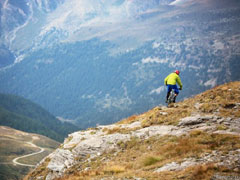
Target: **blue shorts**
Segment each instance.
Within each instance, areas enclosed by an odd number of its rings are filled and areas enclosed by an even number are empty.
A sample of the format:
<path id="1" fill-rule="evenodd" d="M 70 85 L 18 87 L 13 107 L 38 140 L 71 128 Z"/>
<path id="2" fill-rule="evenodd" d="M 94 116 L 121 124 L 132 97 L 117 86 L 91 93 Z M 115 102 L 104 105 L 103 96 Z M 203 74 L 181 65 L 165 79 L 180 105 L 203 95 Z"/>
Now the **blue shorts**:
<path id="1" fill-rule="evenodd" d="M 168 91 L 169 92 L 173 89 L 175 90 L 173 91 L 177 94 L 179 94 L 179 91 L 177 85 L 167 85 Z"/>

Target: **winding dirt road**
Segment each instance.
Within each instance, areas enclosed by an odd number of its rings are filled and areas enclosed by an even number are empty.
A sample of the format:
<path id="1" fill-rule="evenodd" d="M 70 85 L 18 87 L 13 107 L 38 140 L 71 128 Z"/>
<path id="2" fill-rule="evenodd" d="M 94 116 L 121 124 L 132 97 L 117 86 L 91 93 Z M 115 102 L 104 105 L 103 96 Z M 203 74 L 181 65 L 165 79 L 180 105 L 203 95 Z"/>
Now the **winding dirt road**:
<path id="1" fill-rule="evenodd" d="M 35 165 L 25 164 L 17 162 L 18 160 L 24 158 L 35 155 L 39 154 L 45 151 L 45 149 L 38 146 L 37 146 L 31 142 L 26 142 L 29 144 L 33 147 L 38 148 L 41 150 L 37 152 L 36 152 L 26 155 L 18 157 L 12 160 L 12 162 L 16 165 L 24 166 L 31 167 L 35 167 Z"/>

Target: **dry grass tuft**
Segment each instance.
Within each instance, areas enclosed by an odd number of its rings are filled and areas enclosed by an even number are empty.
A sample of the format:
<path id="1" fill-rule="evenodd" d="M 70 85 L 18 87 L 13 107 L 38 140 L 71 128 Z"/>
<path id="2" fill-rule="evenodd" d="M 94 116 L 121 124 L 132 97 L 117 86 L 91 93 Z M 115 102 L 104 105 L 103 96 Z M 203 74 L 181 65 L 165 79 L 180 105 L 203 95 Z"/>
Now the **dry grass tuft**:
<path id="1" fill-rule="evenodd" d="M 208 179 L 212 177 L 214 170 L 217 170 L 217 166 L 216 165 L 212 163 L 208 163 L 208 164 L 201 165 L 194 167 L 194 170 L 192 174 L 192 178 L 196 180 L 199 180 Z"/>
<path id="2" fill-rule="evenodd" d="M 105 128 L 104 127 L 103 132 L 106 132 L 108 134 L 112 134 L 120 132 L 121 128 L 119 127 L 115 127 L 111 129 L 107 128 Z"/>
<path id="3" fill-rule="evenodd" d="M 113 165 L 109 164 L 103 168 L 104 175 L 105 174 L 112 174 L 110 175 L 121 173 L 126 171 L 124 170 L 126 170 L 124 166 L 118 165 Z"/>
<path id="4" fill-rule="evenodd" d="M 180 106 L 177 108 L 169 108 L 164 110 L 160 110 L 154 109 L 144 114 L 146 115 L 142 118 L 142 119 L 141 123 L 142 127 L 148 127 L 154 125 L 176 125 L 178 124 L 180 119 L 191 115 L 192 111 L 192 109 L 190 109 L 184 108 Z"/>
<path id="5" fill-rule="evenodd" d="M 135 115 L 133 115 L 125 119 L 123 119 L 123 120 L 118 122 L 117 124 L 130 124 L 136 121 L 137 121 L 139 116 Z"/>
<path id="6" fill-rule="evenodd" d="M 144 157 L 143 164 L 145 166 L 149 166 L 155 164 L 163 159 L 160 158 L 155 156 L 149 156 L 145 158 Z"/>
<path id="7" fill-rule="evenodd" d="M 240 115 L 239 110 L 240 112 L 239 106 L 236 105 L 237 102 L 240 102 L 240 82 L 232 82 L 227 84 L 219 86 L 218 86 L 214 88 L 194 97 L 195 101 L 197 101 L 201 103 L 201 105 L 200 110 L 204 113 L 210 113 L 219 111 L 219 115 L 226 117 L 232 116 L 230 117 L 240 117 Z"/>
<path id="8" fill-rule="evenodd" d="M 133 131 L 135 131 L 139 129 L 140 129 L 140 127 L 130 128 L 123 128 L 119 127 L 115 127 L 111 129 L 105 128 L 104 127 L 103 132 L 106 132 L 106 134 L 113 134 L 118 133 L 123 134 L 127 134 Z"/>
<path id="9" fill-rule="evenodd" d="M 227 130 L 229 128 L 223 124 L 221 124 L 217 126 L 217 130 Z"/>

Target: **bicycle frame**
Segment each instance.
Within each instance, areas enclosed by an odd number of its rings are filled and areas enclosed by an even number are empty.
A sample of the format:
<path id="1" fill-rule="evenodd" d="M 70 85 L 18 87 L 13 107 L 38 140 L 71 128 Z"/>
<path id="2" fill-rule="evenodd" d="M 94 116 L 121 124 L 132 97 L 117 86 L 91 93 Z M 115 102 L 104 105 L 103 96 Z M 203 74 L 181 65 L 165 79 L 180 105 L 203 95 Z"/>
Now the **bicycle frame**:
<path id="1" fill-rule="evenodd" d="M 170 93 L 169 97 L 167 101 L 168 105 L 172 103 L 173 103 L 175 97 L 175 93 L 173 89 L 172 89 Z"/>

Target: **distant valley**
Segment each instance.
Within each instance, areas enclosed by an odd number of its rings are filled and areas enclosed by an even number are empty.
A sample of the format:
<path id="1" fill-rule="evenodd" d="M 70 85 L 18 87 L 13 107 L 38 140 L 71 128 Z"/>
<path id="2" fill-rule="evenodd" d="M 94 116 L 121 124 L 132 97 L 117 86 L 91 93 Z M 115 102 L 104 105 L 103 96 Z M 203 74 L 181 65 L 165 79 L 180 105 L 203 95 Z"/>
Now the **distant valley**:
<path id="1" fill-rule="evenodd" d="M 0 126 L 0 180 L 11 180 L 20 179 L 24 177 L 38 162 L 46 156 L 59 146 L 59 143 L 53 140 L 41 135 L 29 133 L 21 131 L 11 128 L 4 126 Z M 33 155 L 21 158 L 17 158 L 28 154 L 33 154 Z M 41 152 L 38 150 L 41 149 Z"/>

